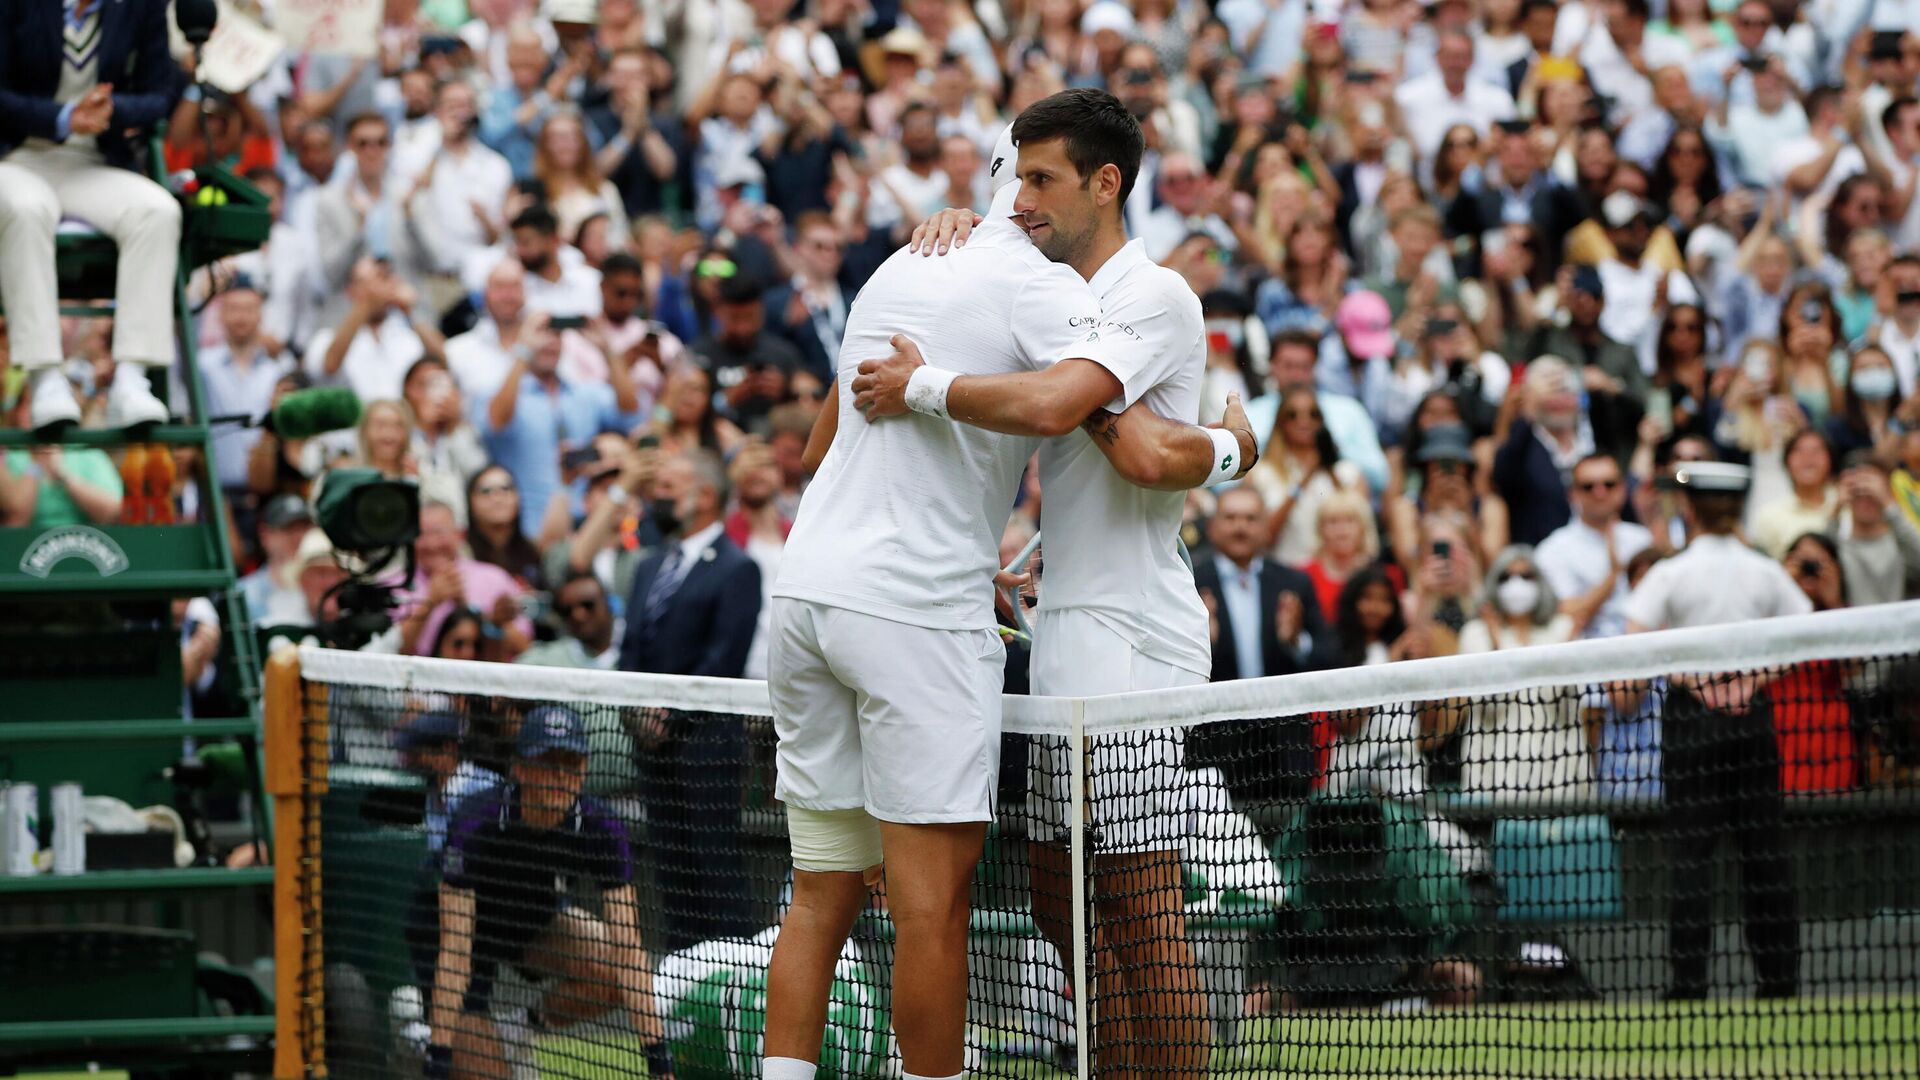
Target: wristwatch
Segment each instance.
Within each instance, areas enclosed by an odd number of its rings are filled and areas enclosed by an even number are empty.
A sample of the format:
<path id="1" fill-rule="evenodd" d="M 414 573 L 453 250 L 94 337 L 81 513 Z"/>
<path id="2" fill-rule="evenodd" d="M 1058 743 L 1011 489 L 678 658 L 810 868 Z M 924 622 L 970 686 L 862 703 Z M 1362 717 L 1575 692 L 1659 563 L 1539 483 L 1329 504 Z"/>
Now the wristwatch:
<path id="1" fill-rule="evenodd" d="M 618 507 L 627 505 L 631 497 L 628 491 L 617 482 L 608 487 L 605 496 L 612 504 Z"/>

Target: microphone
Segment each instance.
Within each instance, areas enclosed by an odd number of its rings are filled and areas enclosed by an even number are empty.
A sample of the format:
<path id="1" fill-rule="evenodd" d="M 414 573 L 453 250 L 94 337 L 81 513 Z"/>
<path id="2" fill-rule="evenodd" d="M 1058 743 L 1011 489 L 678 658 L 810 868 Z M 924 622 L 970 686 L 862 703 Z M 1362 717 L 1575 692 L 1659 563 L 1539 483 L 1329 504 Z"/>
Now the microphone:
<path id="1" fill-rule="evenodd" d="M 175 22 L 184 39 L 197 50 L 208 41 L 217 23 L 218 15 L 216 0 L 175 0 Z"/>
<path id="2" fill-rule="evenodd" d="M 289 392 L 261 423 L 261 427 L 284 439 L 302 439 L 355 426 L 360 420 L 362 412 L 361 402 L 353 390 L 329 386 Z"/>

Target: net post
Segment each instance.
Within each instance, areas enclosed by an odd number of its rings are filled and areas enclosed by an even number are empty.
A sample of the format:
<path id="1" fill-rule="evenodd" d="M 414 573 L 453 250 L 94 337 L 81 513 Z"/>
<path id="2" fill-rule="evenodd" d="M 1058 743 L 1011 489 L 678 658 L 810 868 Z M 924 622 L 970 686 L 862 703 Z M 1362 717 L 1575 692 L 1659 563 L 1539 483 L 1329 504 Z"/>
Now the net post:
<path id="1" fill-rule="evenodd" d="M 1073 992 L 1076 1047 L 1076 1076 L 1081 1080 L 1089 1080 L 1091 1047 L 1089 987 L 1089 964 L 1086 838 L 1087 774 L 1083 700 L 1075 698 L 1070 706 L 1069 801 L 1070 892 L 1072 939 L 1072 956 L 1067 959 Z"/>
<path id="2" fill-rule="evenodd" d="M 263 720 L 266 765 L 265 786 L 274 808 L 274 930 L 276 1031 L 273 1076 L 278 1080 L 294 1080 L 325 1075 L 321 983 L 308 984 L 309 961 L 320 949 L 317 901 L 318 849 L 306 843 L 312 834 L 308 793 L 314 780 L 307 776 L 306 707 L 297 650 L 285 649 L 276 652 L 266 663 Z"/>

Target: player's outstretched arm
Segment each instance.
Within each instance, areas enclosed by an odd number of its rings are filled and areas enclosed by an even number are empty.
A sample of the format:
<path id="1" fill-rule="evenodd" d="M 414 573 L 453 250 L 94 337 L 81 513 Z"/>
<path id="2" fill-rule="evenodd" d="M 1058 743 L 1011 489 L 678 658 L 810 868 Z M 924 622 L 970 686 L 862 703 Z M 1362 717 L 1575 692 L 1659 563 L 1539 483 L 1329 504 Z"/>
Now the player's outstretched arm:
<path id="1" fill-rule="evenodd" d="M 803 453 L 803 465 L 809 475 L 816 473 L 828 452 L 837 433 L 838 419 L 838 381 L 829 384 L 821 407 Z"/>
<path id="2" fill-rule="evenodd" d="M 863 361 L 852 384 L 856 406 L 871 420 L 917 410 L 1006 434 L 1049 437 L 1070 433 L 1103 405 L 1121 395 L 1123 388 L 1120 380 L 1097 361 L 1079 358 L 1064 359 L 1040 371 L 952 378 L 942 387 L 943 402 L 914 401 L 922 387 L 914 383 L 913 374 L 926 365 L 917 346 L 902 334 L 889 339 L 895 351 L 884 359 Z"/>
<path id="3" fill-rule="evenodd" d="M 1204 428 L 1160 417 L 1140 402 L 1118 414 L 1099 408 L 1082 425 L 1116 472 L 1134 485 L 1157 490 L 1180 491 L 1242 477 L 1257 460 L 1257 445 L 1238 394 L 1231 394 L 1221 423 Z M 1237 449 L 1227 450 L 1224 440 L 1215 440 L 1213 430 L 1230 434 Z"/>

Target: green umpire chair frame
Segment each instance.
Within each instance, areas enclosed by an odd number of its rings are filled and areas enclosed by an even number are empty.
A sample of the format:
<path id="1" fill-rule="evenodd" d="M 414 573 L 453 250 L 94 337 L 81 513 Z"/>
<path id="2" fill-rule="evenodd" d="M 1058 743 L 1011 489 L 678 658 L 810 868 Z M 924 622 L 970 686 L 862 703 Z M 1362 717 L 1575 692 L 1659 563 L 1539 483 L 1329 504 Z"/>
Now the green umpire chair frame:
<path id="1" fill-rule="evenodd" d="M 247 787 L 256 815 L 267 812 L 259 765 L 261 657 L 238 591 L 227 509 L 217 483 L 200 483 L 200 521 L 184 524 L 0 529 L 0 685 L 6 688 L 0 715 L 0 781 L 34 782 L 44 795 L 54 783 L 79 782 L 87 794 L 113 795 L 135 806 L 172 802 L 174 787 L 165 770 L 182 757 L 184 743 L 238 741 L 250 766 Z M 246 973 L 197 955 L 191 933 L 178 928 L 191 894 L 268 888 L 273 872 L 265 865 L 244 869 L 205 866 L 98 870 L 67 876 L 0 877 L 0 1070 L 118 1065 L 145 1076 L 263 1071 L 261 1041 L 275 1030 L 271 1001 Z M 112 448 L 133 441 L 199 450 L 203 482 L 214 475 L 205 397 L 198 370 L 186 283 L 191 271 L 261 245 L 271 225 L 266 196 L 222 167 L 198 170 L 200 196 L 186 200 L 174 303 L 178 363 L 190 410 L 189 422 L 158 426 L 131 441 L 120 431 L 73 430 L 56 441 L 66 446 Z M 223 626 L 219 668 L 230 715 L 185 718 L 178 638 L 167 605 L 174 598 L 218 595 Z M 112 315 L 118 252 L 108 236 L 63 230 L 56 243 L 62 315 Z M 154 926 L 100 926 L 79 920 L 77 908 L 113 898 L 133 901 Z M 56 904 L 67 915 L 54 925 L 35 925 L 13 913 L 29 905 L 40 915 Z M 41 443 L 28 431 L 0 430 L 0 453 Z M 149 143 L 150 176 L 166 183 L 160 135 Z M 261 821 L 255 835 L 271 837 L 270 823 Z"/>

